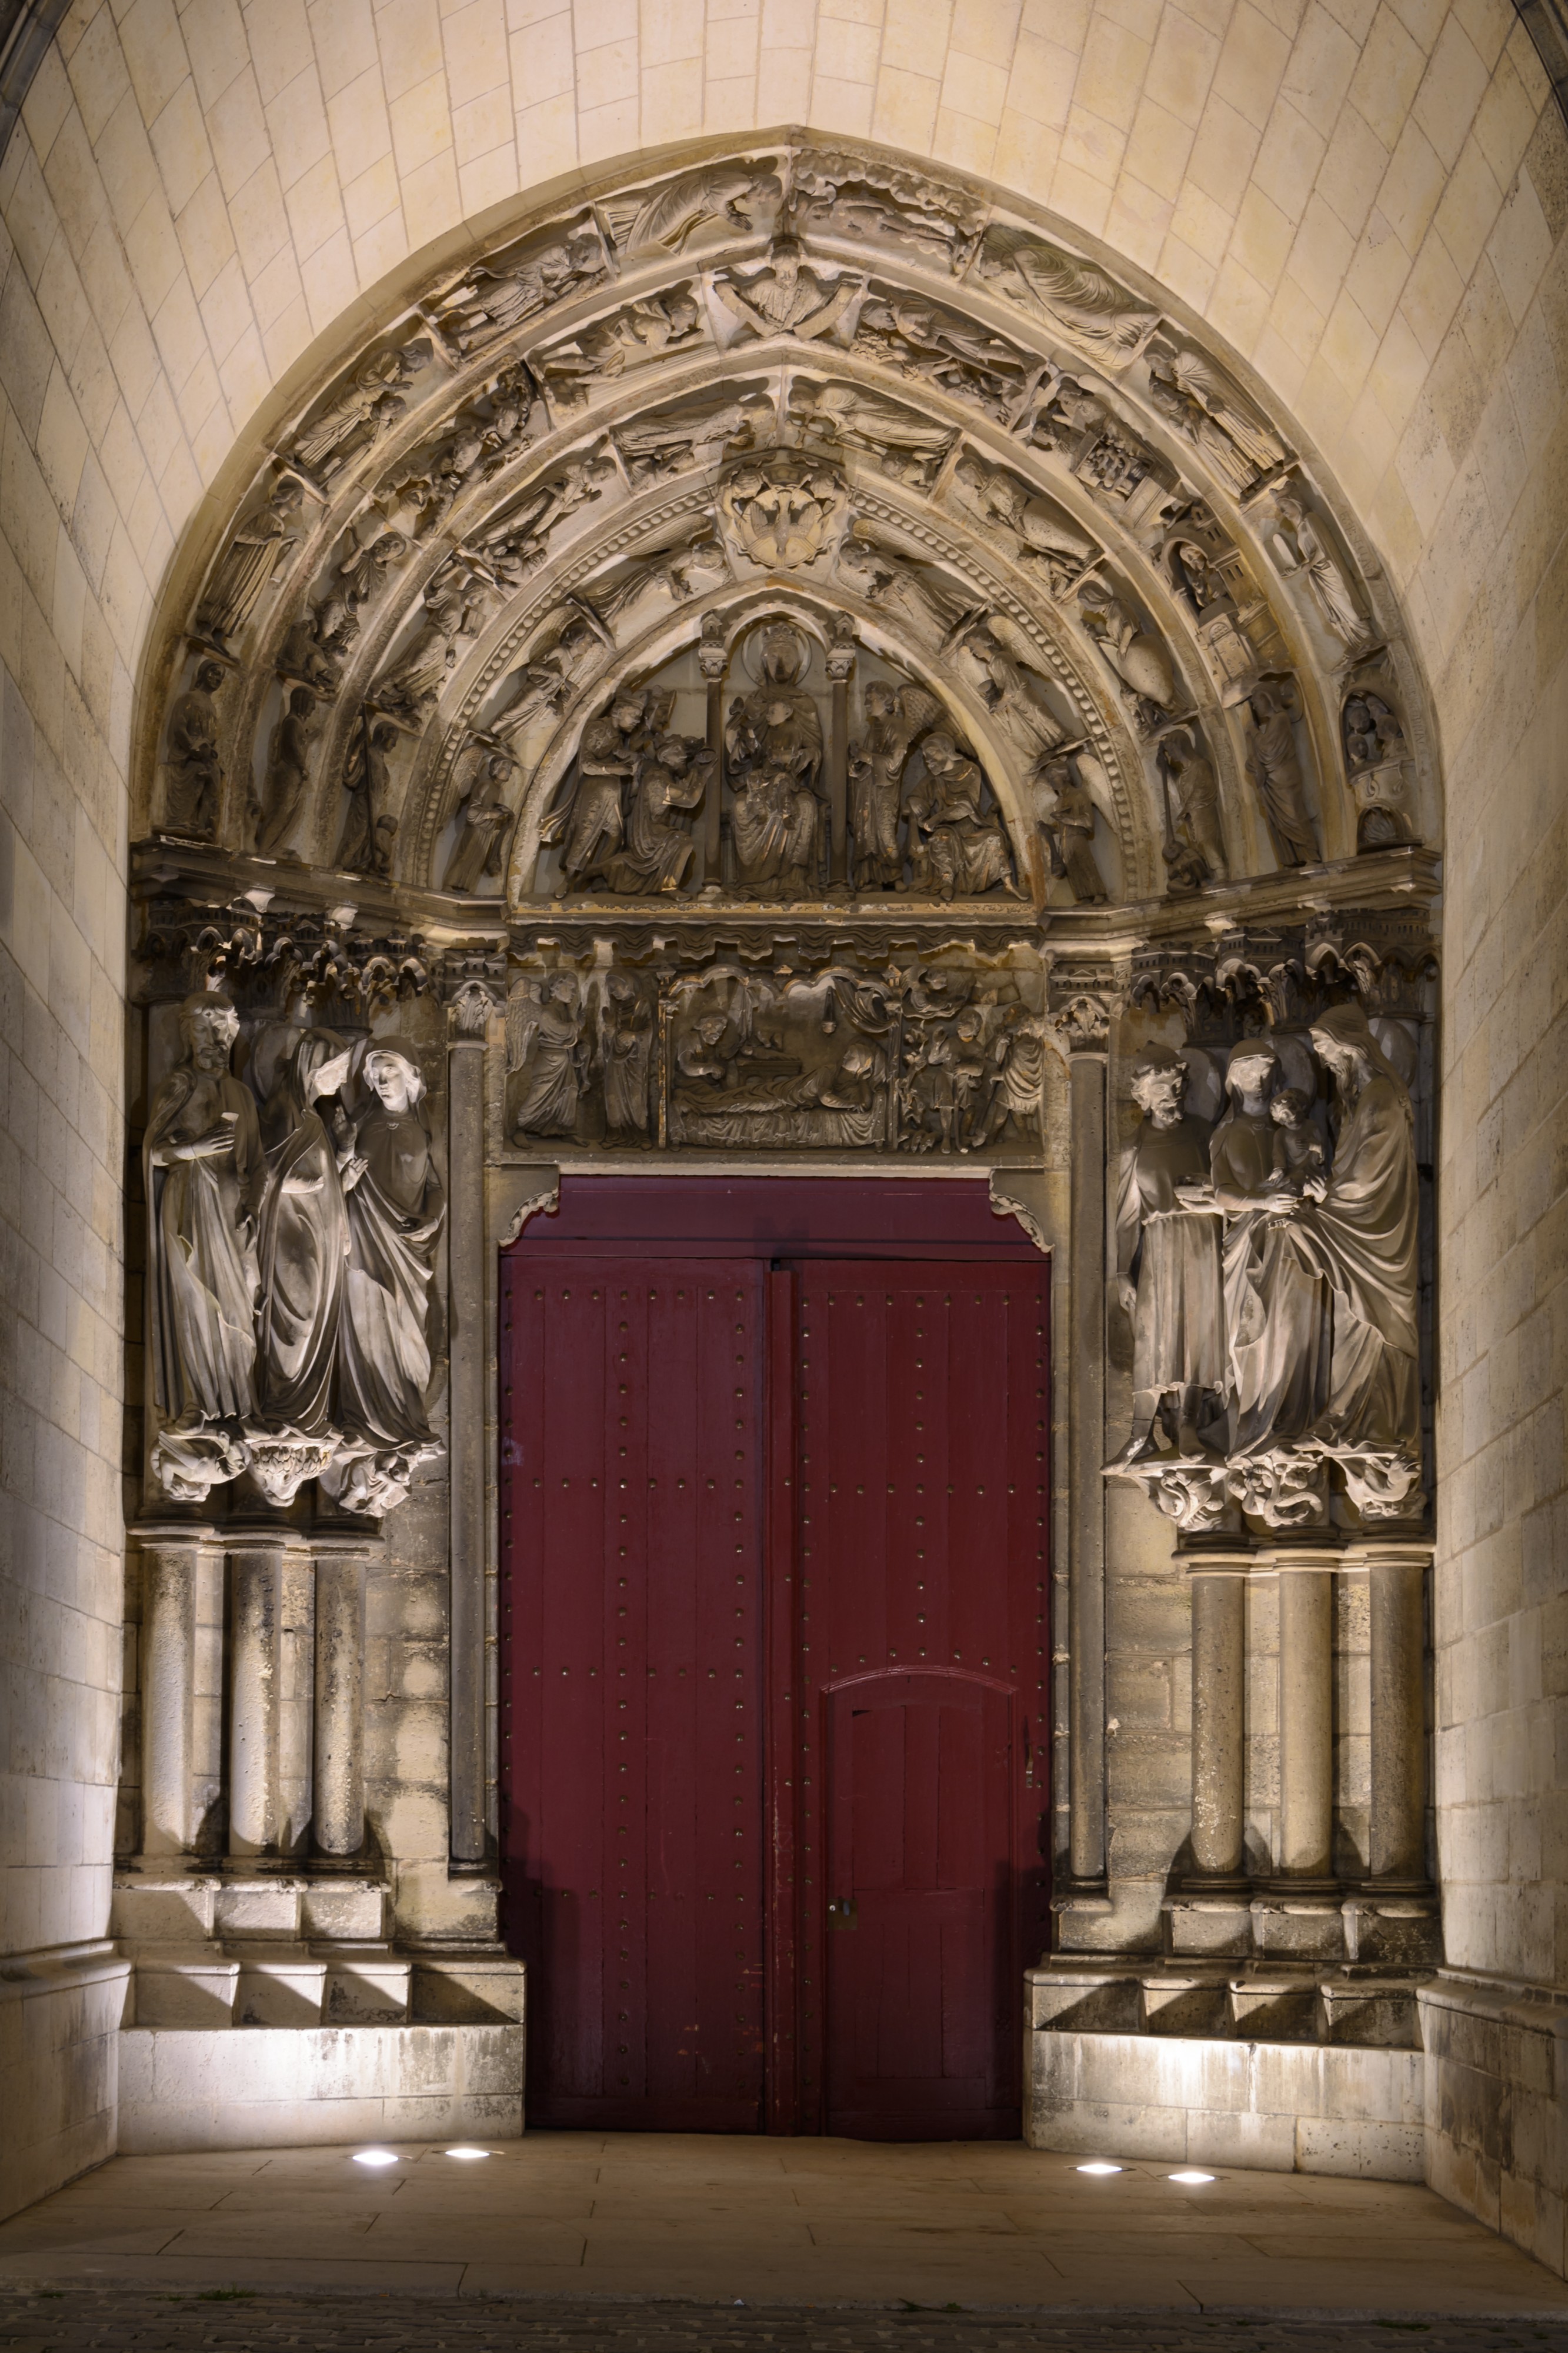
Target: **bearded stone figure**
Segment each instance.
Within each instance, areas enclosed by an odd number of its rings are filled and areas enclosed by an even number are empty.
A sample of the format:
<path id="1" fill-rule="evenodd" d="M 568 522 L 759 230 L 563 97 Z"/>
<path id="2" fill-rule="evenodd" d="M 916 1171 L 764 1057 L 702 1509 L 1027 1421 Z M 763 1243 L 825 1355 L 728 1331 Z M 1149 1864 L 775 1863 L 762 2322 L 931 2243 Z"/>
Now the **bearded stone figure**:
<path id="1" fill-rule="evenodd" d="M 152 1474 L 175 1502 L 203 1502 L 213 1485 L 237 1478 L 247 1461 L 243 1432 L 256 1417 L 257 1224 L 266 1168 L 254 1098 L 228 1067 L 239 1020 L 231 998 L 210 990 L 187 997 L 179 1016 L 184 1057 L 153 1093 L 142 1150 L 148 1219 L 148 1342 L 156 1433 L 151 1453 Z"/>
<path id="2" fill-rule="evenodd" d="M 363 1077 L 375 1102 L 338 1144 L 341 1181 L 347 1204 L 349 1257 L 338 1354 L 338 1419 L 343 1438 L 339 1454 L 321 1474 L 321 1485 L 346 1509 L 379 1517 L 405 1500 L 418 1466 L 439 1457 L 444 1449 L 428 1424 L 426 1402 L 434 1362 L 428 1327 L 436 1248 L 447 1208 L 423 1104 L 426 1088 L 422 1074 L 403 1052 L 389 1047 L 373 1047 L 363 1059 Z"/>
<path id="3" fill-rule="evenodd" d="M 1201 1458 L 1218 1425 L 1225 1377 L 1220 1219 L 1209 1195 L 1206 1140 L 1200 1122 L 1185 1113 L 1187 1069 L 1168 1049 L 1148 1050 L 1132 1074 L 1131 1094 L 1144 1116 L 1136 1139 L 1123 1157 L 1117 1215 L 1117 1295 L 1132 1322 L 1134 1339 L 1132 1431 L 1116 1467 L 1127 1467 L 1156 1453 L 1163 1436 L 1182 1458 Z"/>
<path id="4" fill-rule="evenodd" d="M 300 1484 L 326 1469 L 337 1449 L 331 1409 L 350 1240 L 335 1147 L 317 1105 L 335 1093 L 347 1078 L 352 1050 L 331 1032 L 310 1029 L 287 1047 L 263 1108 L 261 1124 L 268 1149 L 268 1174 L 259 1222 L 258 1399 L 261 1427 L 251 1441 L 251 1474 L 269 1502 L 280 1507 L 291 1502 Z"/>

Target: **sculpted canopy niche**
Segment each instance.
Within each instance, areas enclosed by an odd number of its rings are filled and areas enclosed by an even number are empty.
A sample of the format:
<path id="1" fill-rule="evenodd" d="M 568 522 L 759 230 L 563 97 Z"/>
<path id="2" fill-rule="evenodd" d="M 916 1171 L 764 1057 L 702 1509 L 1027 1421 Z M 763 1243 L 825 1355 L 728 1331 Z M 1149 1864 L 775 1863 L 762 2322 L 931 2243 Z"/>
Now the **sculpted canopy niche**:
<path id="1" fill-rule="evenodd" d="M 1397 910 L 1433 895 L 1438 806 L 1422 689 L 1392 598 L 1316 459 L 1179 312 L 992 190 L 795 132 L 522 218 L 439 273 L 310 385 L 187 566 L 144 700 L 134 817 L 147 1000 L 162 1006 L 147 1164 L 157 1324 L 154 1473 L 173 1495 L 247 1473 L 276 1501 L 315 1476 L 350 1510 L 387 1509 L 432 1452 L 430 1276 L 444 1204 L 424 1149 L 423 1082 L 388 1009 L 433 985 L 504 1068 L 495 1124 L 512 1145 L 1040 1155 L 1048 1050 L 1068 1056 L 1090 1005 L 1133 1008 L 1131 964 L 1330 910 Z M 1131 1454 L 1193 1452 L 1226 1385 L 1151 1377 Z M 1256 1367 L 1240 1421 L 1303 1414 Z M 203 1298 L 181 1295 L 201 1221 L 221 1239 Z"/>

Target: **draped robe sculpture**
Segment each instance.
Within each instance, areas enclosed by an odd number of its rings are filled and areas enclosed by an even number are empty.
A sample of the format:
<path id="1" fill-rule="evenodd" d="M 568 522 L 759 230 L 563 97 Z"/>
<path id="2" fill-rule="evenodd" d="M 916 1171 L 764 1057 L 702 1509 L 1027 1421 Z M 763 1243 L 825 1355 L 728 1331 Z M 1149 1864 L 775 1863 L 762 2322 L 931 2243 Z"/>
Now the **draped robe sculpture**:
<path id="1" fill-rule="evenodd" d="M 1336 1082 L 1346 1107 L 1330 1173 L 1308 1175 L 1288 1235 L 1303 1269 L 1326 1280 L 1331 1293 L 1331 1347 L 1327 1403 L 1314 1428 L 1314 1442 L 1342 1466 L 1349 1493 L 1367 1517 L 1398 1516 L 1415 1508 L 1421 1472 L 1418 1298 L 1418 1186 L 1410 1093 L 1374 1038 L 1359 1005 L 1331 1007 L 1310 1025 L 1313 1048 Z"/>
<path id="2" fill-rule="evenodd" d="M 351 1050 L 330 1031 L 306 1030 L 287 1054 L 262 1113 L 269 1163 L 259 1222 L 258 1403 L 261 1430 L 252 1441 L 250 1472 L 271 1504 L 287 1505 L 305 1480 L 324 1471 L 337 1448 L 331 1409 L 349 1242 L 347 1219 L 334 1144 L 316 1104 L 336 1092 L 347 1076 Z"/>
<path id="3" fill-rule="evenodd" d="M 216 990 L 190 996 L 180 1011 L 184 1056 L 153 1094 L 142 1148 L 148 1219 L 148 1344 L 157 1432 L 151 1452 L 152 1473 L 176 1502 L 203 1502 L 213 1485 L 237 1477 L 247 1460 L 243 1432 L 256 1417 L 257 1222 L 265 1167 L 254 1097 L 228 1067 L 239 1020 L 231 998 Z"/>
<path id="4" fill-rule="evenodd" d="M 1130 1441 L 1109 1469 L 1139 1483 L 1183 1526 L 1216 1526 L 1227 1498 L 1269 1528 L 1300 1527 L 1329 1520 L 1328 1470 L 1336 1470 L 1349 1504 L 1365 1523 L 1419 1518 L 1423 1507 L 1419 1332 L 1418 1185 L 1410 1094 L 1357 1003 L 1333 1006 L 1310 1020 L 1312 1050 L 1339 1090 L 1343 1116 L 1331 1160 L 1311 1113 L 1315 1087 L 1279 1085 L 1285 1057 L 1269 1039 L 1245 1038 L 1231 1050 L 1226 1080 L 1230 1106 L 1205 1145 L 1198 1123 L 1184 1117 L 1182 1065 L 1163 1049 L 1151 1050 L 1134 1073 L 1131 1089 L 1149 1122 L 1124 1163 L 1118 1222 L 1120 1292 L 1135 1328 L 1133 1423 Z M 1176 1455 L 1157 1451 L 1159 1425 L 1177 1430 Z"/>
<path id="5" fill-rule="evenodd" d="M 435 1252 L 447 1206 L 423 1110 L 424 1078 L 405 1055 L 391 1047 L 373 1047 L 364 1058 L 363 1076 L 376 1100 L 341 1145 L 341 1180 L 346 1197 L 350 1250 L 338 1359 L 338 1412 L 342 1436 L 342 1451 L 321 1475 L 321 1483 L 344 1508 L 379 1517 L 405 1500 L 418 1466 L 438 1458 L 444 1449 L 428 1424 L 426 1402 L 433 1361 L 428 1325 Z"/>
<path id="6" fill-rule="evenodd" d="M 1132 1435 L 1118 1464 L 1130 1465 L 1156 1451 L 1160 1424 L 1181 1457 L 1197 1456 L 1218 1417 L 1225 1376 L 1219 1219 L 1201 1195 L 1207 1187 L 1207 1155 L 1202 1128 L 1184 1110 L 1187 1073 L 1184 1065 L 1165 1050 L 1150 1050 L 1132 1074 L 1131 1093 L 1144 1116 L 1139 1135 L 1123 1158 L 1117 1214 L 1118 1295 L 1132 1321 L 1134 1339 Z"/>
<path id="7" fill-rule="evenodd" d="M 1268 1097 L 1279 1068 L 1278 1052 L 1265 1041 L 1247 1039 L 1232 1052 L 1226 1080 L 1231 1105 L 1209 1141 L 1212 1185 L 1179 1188 L 1195 1207 L 1210 1201 L 1225 1215 L 1222 1276 L 1226 1345 L 1226 1392 L 1230 1492 L 1276 1525 L 1321 1514 L 1313 1489 L 1317 1465 L 1290 1456 L 1312 1430 L 1327 1398 L 1329 1337 L 1327 1288 L 1292 1249 L 1282 1220 L 1301 1187 L 1290 1172 Z"/>

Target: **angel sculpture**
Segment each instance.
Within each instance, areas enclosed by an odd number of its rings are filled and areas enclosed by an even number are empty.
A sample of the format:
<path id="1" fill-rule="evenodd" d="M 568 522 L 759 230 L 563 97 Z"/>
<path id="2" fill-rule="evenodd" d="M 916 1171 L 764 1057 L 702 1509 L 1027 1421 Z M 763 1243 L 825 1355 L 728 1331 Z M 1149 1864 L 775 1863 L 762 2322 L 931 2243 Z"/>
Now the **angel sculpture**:
<path id="1" fill-rule="evenodd" d="M 521 987 L 509 999 L 506 1010 L 507 1064 L 509 1072 L 525 1072 L 513 1130 L 518 1136 L 571 1137 L 575 1132 L 582 1098 L 588 1080 L 589 1046 L 578 981 L 573 975 L 557 973 Z"/>
<path id="2" fill-rule="evenodd" d="M 1285 463 L 1288 452 L 1268 426 L 1227 386 L 1218 374 L 1194 354 L 1181 353 L 1150 360 L 1149 390 L 1152 402 L 1205 459 L 1226 488 L 1238 497 L 1249 491 L 1258 480 Z"/>
<path id="3" fill-rule="evenodd" d="M 1091 579 L 1079 588 L 1079 614 L 1085 629 L 1097 643 L 1109 666 L 1128 691 L 1138 723 L 1147 730 L 1173 710 L 1177 699 L 1177 684 L 1169 655 L 1158 637 L 1142 628 L 1131 608 L 1100 579 Z"/>
<path id="4" fill-rule="evenodd" d="M 976 267 L 978 280 L 1115 367 L 1126 364 L 1157 322 L 1158 312 L 1136 303 L 1124 289 L 1099 269 L 1045 243 L 1021 229 L 997 225 L 987 233 Z"/>
<path id="5" fill-rule="evenodd" d="M 689 467 L 704 470 L 711 467 L 719 455 L 732 448 L 742 450 L 760 447 L 771 434 L 774 406 L 765 394 L 749 393 L 697 409 L 679 409 L 663 416 L 616 427 L 612 435 L 625 459 L 632 480 L 641 482 Z"/>
<path id="6" fill-rule="evenodd" d="M 983 519 L 1015 536 L 1016 554 L 1026 562 L 1039 561 L 1046 568 L 1054 595 L 1061 595 L 1074 576 L 1093 562 L 1100 551 L 1051 501 L 1029 493 L 1016 479 L 1000 469 L 991 469 L 967 454 L 961 459 L 955 471 L 960 492 L 978 510 Z"/>
<path id="7" fill-rule="evenodd" d="M 688 289 L 679 288 L 629 303 L 624 310 L 589 327 L 539 363 L 542 380 L 552 404 L 558 408 L 578 408 L 586 404 L 593 383 L 619 377 L 626 369 L 688 347 L 702 336 L 701 308 Z"/>
<path id="8" fill-rule="evenodd" d="M 502 872 L 506 852 L 516 820 L 506 801 L 506 788 L 516 773 L 516 764 L 507 752 L 479 738 L 469 748 L 469 756 L 477 755 L 462 803 L 463 822 L 447 863 L 442 887 L 448 892 L 475 892 L 482 879 L 498 877 Z"/>
<path id="9" fill-rule="evenodd" d="M 963 638 L 963 647 L 986 675 L 984 698 L 1007 735 L 1028 758 L 1031 776 L 1037 774 L 1065 739 L 1065 732 L 1047 707 L 1032 693 L 1028 682 L 1035 649 L 1005 615 L 994 611 Z"/>
<path id="10" fill-rule="evenodd" d="M 432 578 L 424 591 L 425 622 L 401 660 L 376 684 L 373 698 L 381 708 L 416 719 L 424 718 L 435 702 L 456 659 L 459 638 L 477 636 L 487 586 L 457 559 L 450 559 Z"/>
<path id="11" fill-rule="evenodd" d="M 544 248 L 536 256 L 501 270 L 481 268 L 447 297 L 447 332 L 464 355 L 541 311 L 598 282 L 605 274 L 605 263 L 598 237 L 592 229 L 583 229 Z"/>
<path id="12" fill-rule="evenodd" d="M 838 574 L 872 606 L 895 605 L 927 636 L 946 644 L 968 623 L 979 618 L 981 608 L 973 596 L 952 590 L 937 569 L 874 537 L 863 524 L 856 524 L 841 543 L 837 559 Z"/>
<path id="13" fill-rule="evenodd" d="M 864 449 L 879 461 L 884 472 L 918 487 L 929 487 L 955 437 L 952 427 L 846 383 L 833 383 L 816 389 L 814 396 L 801 386 L 791 398 L 792 421 L 799 427 Z"/>
<path id="14" fill-rule="evenodd" d="M 578 507 L 599 499 L 616 478 L 616 468 L 602 447 L 566 466 L 562 472 L 538 487 L 488 540 L 487 548 L 501 576 L 514 586 L 529 571 L 547 560 L 550 533 Z"/>
<path id="15" fill-rule="evenodd" d="M 897 686 L 876 680 L 865 688 L 865 734 L 849 747 L 850 828 L 853 847 L 852 879 L 855 889 L 902 890 L 905 856 L 900 839 L 904 771 L 916 742 L 940 722 L 943 712 L 935 696 L 913 682 Z"/>
<path id="16" fill-rule="evenodd" d="M 546 655 L 542 660 L 523 662 L 511 675 L 519 690 L 513 701 L 489 723 L 490 731 L 508 744 L 517 741 L 542 713 L 557 714 L 570 690 L 570 681 L 552 655 Z"/>
<path id="17" fill-rule="evenodd" d="M 628 198 L 611 199 L 603 206 L 620 250 L 633 256 L 658 247 L 679 251 L 693 231 L 710 221 L 740 234 L 758 234 L 758 215 L 767 219 L 782 206 L 784 190 L 778 174 L 755 164 L 718 164 L 688 171 L 652 191 Z"/>
<path id="18" fill-rule="evenodd" d="M 297 435 L 289 451 L 289 461 L 309 470 L 319 481 L 326 481 L 355 455 L 367 436 L 373 441 L 380 438 L 405 411 L 402 391 L 431 359 L 432 344 L 423 338 L 396 350 L 383 352 L 361 367 L 349 385 Z"/>
<path id="19" fill-rule="evenodd" d="M 864 287 L 865 280 L 844 273 L 832 287 L 803 266 L 800 245 L 792 236 L 775 238 L 768 263 L 743 280 L 732 274 L 713 280 L 713 294 L 745 332 L 763 340 L 784 333 L 809 342 L 831 333 Z"/>

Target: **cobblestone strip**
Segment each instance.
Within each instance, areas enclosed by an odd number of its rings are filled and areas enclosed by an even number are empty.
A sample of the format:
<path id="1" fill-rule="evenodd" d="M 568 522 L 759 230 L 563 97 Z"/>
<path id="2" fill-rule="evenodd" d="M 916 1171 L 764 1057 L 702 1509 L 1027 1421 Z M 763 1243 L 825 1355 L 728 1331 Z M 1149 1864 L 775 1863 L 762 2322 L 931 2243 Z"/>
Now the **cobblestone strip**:
<path id="1" fill-rule="evenodd" d="M 68 2290 L 0 2294 L 0 2353 L 1396 2353 L 1403 2345 L 1424 2353 L 1568 2353 L 1568 2320 L 1555 2316 L 1498 2319 L 1284 2316 L 1239 2312 L 1011 2312 L 795 2306 L 732 2307 L 669 2301 L 475 2299 L 367 2295 L 348 2298 L 228 2291 Z"/>

